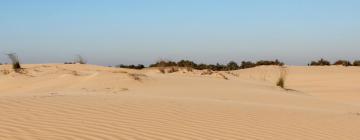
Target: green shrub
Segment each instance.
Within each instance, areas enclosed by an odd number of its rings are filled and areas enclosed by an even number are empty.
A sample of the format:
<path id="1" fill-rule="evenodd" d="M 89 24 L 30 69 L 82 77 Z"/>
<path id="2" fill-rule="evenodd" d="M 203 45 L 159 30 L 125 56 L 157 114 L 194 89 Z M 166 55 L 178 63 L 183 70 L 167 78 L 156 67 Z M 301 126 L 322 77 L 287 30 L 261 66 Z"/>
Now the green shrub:
<path id="1" fill-rule="evenodd" d="M 329 66 L 330 64 L 330 62 L 322 58 L 321 59 L 317 61 L 313 61 L 308 65 L 313 66 Z"/>
<path id="2" fill-rule="evenodd" d="M 334 65 L 340 65 L 347 66 L 351 66 L 352 65 L 350 61 L 344 60 L 339 60 L 335 62 Z"/>
<path id="3" fill-rule="evenodd" d="M 353 66 L 360 66 L 360 60 L 356 60 L 353 62 Z"/>

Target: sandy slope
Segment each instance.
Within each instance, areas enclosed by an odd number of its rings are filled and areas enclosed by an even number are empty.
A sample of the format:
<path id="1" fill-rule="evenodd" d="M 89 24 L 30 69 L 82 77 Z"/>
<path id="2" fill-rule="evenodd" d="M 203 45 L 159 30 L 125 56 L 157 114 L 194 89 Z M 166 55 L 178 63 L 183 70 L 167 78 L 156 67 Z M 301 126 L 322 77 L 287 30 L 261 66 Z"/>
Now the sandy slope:
<path id="1" fill-rule="evenodd" d="M 274 87 L 279 71 L 277 67 L 264 67 L 228 72 L 214 73 L 210 75 L 201 75 L 202 71 L 187 72 L 186 70 L 169 74 L 161 74 L 155 69 L 148 69 L 139 71 L 104 67 L 89 65 L 78 65 L 41 64 L 37 65 L 25 65 L 26 69 L 21 75 L 10 70 L 10 66 L 0 66 L 0 139 L 77 139 L 193 139 L 212 139 L 287 140 L 355 140 L 360 138 L 360 75 L 360 67 L 288 67 L 287 88 L 292 89 L 290 92 Z"/>

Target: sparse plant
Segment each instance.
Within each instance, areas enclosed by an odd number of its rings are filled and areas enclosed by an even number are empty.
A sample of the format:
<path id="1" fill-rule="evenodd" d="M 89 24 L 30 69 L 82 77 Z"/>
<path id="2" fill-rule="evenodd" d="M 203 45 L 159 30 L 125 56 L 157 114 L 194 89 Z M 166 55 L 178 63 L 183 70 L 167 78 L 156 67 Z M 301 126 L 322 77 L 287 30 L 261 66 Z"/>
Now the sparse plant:
<path id="1" fill-rule="evenodd" d="M 171 67 L 168 71 L 168 73 L 172 73 L 180 71 L 179 70 L 179 68 L 177 67 Z"/>
<path id="2" fill-rule="evenodd" d="M 166 67 L 158 67 L 158 71 L 159 69 L 160 73 L 165 74 L 166 73 L 165 68 Z"/>
<path id="3" fill-rule="evenodd" d="M 7 54 L 10 59 L 12 62 L 13 69 L 17 72 L 21 70 L 21 67 L 20 62 L 18 56 L 14 53 L 9 53 L 11 54 Z"/>
<path id="4" fill-rule="evenodd" d="M 279 78 L 276 85 L 284 89 L 285 89 L 285 82 L 287 74 L 287 72 L 286 67 L 282 66 L 280 66 L 279 69 L 280 73 Z"/>
<path id="5" fill-rule="evenodd" d="M 141 81 L 142 80 L 141 77 L 146 77 L 146 75 L 137 73 L 129 73 L 128 76 L 129 76 L 133 79 L 137 81 Z"/>

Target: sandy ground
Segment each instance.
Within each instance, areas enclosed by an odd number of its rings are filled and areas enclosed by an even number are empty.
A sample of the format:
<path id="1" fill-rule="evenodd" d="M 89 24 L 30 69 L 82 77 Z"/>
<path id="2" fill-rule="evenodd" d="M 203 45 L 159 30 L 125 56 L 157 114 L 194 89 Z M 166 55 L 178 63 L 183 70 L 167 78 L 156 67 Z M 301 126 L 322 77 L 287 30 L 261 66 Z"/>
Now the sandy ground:
<path id="1" fill-rule="evenodd" d="M 178 140 L 189 139 L 196 140 L 201 139 L 250 140 L 360 140 L 360 67 L 344 67 L 340 66 L 322 67 L 305 67 L 291 66 L 287 67 L 286 90 L 276 87 L 275 83 L 279 75 L 279 68 L 274 66 L 258 67 L 250 69 L 210 74 L 204 71 L 188 71 L 184 68 L 178 72 L 163 74 L 156 69 L 133 70 L 86 65 L 38 64 L 34 65 L 24 65 L 25 69 L 22 73 L 13 72 L 9 65 L 0 65 L 0 140 L 7 140 L 107 140 L 130 139 L 165 139 Z"/>

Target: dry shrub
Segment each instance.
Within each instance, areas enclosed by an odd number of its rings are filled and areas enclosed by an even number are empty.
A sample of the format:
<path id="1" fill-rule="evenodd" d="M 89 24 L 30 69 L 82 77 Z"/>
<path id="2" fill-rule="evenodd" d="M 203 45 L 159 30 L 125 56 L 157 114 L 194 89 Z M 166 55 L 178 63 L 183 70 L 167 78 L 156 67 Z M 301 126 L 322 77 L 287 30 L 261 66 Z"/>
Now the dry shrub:
<path id="1" fill-rule="evenodd" d="M 285 89 L 285 79 L 286 81 L 287 72 L 286 67 L 282 66 L 279 67 L 280 75 L 276 85 L 284 89 Z"/>
<path id="2" fill-rule="evenodd" d="M 189 72 L 193 72 L 193 68 L 189 67 L 186 67 L 186 70 Z"/>
<path id="3" fill-rule="evenodd" d="M 218 73 L 223 79 L 228 80 L 229 80 L 224 74 L 220 73 Z"/>
<path id="4" fill-rule="evenodd" d="M 201 73 L 201 75 L 212 75 L 213 73 L 213 71 L 209 69 L 207 69 L 207 70 Z"/>
<path id="5" fill-rule="evenodd" d="M 159 69 L 160 73 L 165 74 L 166 73 L 165 68 L 166 67 L 158 67 L 158 71 Z"/>
<path id="6" fill-rule="evenodd" d="M 11 74 L 10 73 L 10 71 L 8 70 L 0 70 L 1 73 L 5 75 Z"/>
<path id="7" fill-rule="evenodd" d="M 145 74 L 133 73 L 129 73 L 128 76 L 129 76 L 133 79 L 137 81 L 141 81 L 142 80 L 141 77 L 146 77 L 146 75 Z"/>
<path id="8" fill-rule="evenodd" d="M 171 73 L 178 72 L 179 70 L 179 68 L 177 67 L 172 67 L 166 72 Z"/>

